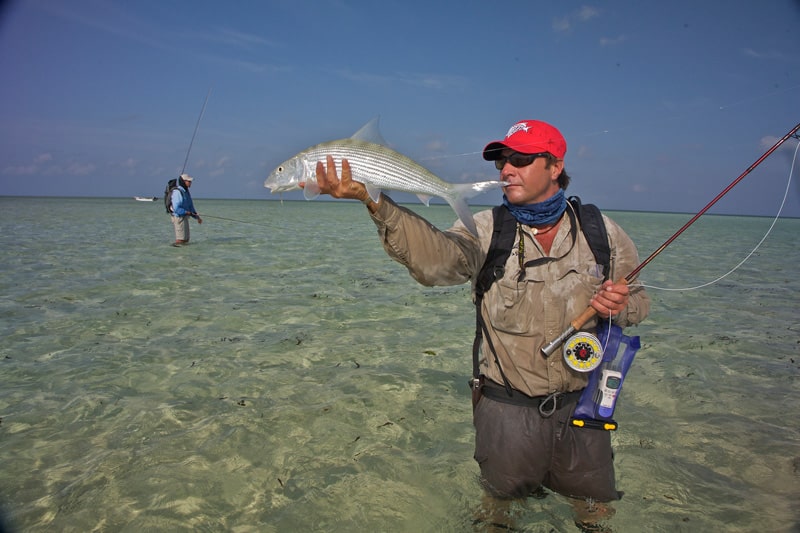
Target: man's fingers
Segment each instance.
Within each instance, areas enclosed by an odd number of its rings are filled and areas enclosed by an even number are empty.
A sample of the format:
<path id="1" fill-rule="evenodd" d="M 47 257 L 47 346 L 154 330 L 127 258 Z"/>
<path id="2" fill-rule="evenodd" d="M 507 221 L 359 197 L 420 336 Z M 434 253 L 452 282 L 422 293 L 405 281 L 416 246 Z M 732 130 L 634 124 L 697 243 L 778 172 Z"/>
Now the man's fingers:
<path id="1" fill-rule="evenodd" d="M 342 161 L 342 181 L 350 182 L 352 179 L 352 174 L 350 165 L 348 160 L 344 159 Z"/>
<path id="2" fill-rule="evenodd" d="M 327 154 L 326 158 L 327 168 L 327 174 L 326 176 L 329 184 L 332 186 L 338 181 L 338 175 L 337 177 L 336 167 L 332 156 Z"/>

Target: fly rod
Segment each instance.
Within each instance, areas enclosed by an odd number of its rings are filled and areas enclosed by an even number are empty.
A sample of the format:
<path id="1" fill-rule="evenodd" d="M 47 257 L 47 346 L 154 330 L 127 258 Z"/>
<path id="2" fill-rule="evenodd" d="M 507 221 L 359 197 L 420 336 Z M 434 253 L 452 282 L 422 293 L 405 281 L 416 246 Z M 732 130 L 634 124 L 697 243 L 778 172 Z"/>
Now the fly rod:
<path id="1" fill-rule="evenodd" d="M 710 202 L 642 262 L 628 275 L 616 283 L 627 284 L 633 280 L 639 272 L 675 240 L 680 235 L 718 201 L 759 165 L 788 139 L 793 136 L 800 128 L 800 124 L 798 124 L 779 140 L 733 181 Z M 544 357 L 548 357 L 569 337 L 575 333 L 596 315 L 596 310 L 589 305 L 584 312 L 570 323 L 569 327 L 549 344 L 542 348 L 541 351 Z"/>
<path id="2" fill-rule="evenodd" d="M 203 217 L 216 219 L 245 224 L 251 224 L 260 226 L 265 227 L 269 227 L 271 228 L 276 226 L 256 222 L 239 220 L 235 219 L 211 215 L 203 214 Z"/>
<path id="3" fill-rule="evenodd" d="M 185 172 L 189 157 L 191 149 L 197 133 L 202 118 L 209 98 L 211 93 L 211 89 L 210 87 L 205 99 L 192 136 L 190 142 L 182 169 L 180 174 L 183 174 Z"/>

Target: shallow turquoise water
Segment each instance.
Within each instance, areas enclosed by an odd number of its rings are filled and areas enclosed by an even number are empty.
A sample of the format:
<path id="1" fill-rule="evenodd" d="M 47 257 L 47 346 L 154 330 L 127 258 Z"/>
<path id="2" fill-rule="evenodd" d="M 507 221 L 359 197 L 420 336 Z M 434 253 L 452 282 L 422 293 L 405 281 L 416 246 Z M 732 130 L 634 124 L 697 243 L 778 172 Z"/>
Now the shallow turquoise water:
<path id="1" fill-rule="evenodd" d="M 10 526 L 21 531 L 291 531 L 468 531 L 480 501 L 468 389 L 474 317 L 468 287 L 424 288 L 384 255 L 363 207 L 355 203 L 197 200 L 205 224 L 192 226 L 192 245 L 173 249 L 171 225 L 161 205 L 118 199 L 1 198 L 0 222 L 0 328 L 4 341 L 0 347 L 0 505 Z M 619 489 L 626 492 L 611 523 L 616 531 L 791 531 L 800 524 L 800 425 L 795 412 L 800 398 L 799 219 L 781 220 L 756 254 L 732 275 L 711 286 L 691 291 L 650 290 L 654 308 L 646 323 L 628 333 L 641 335 L 643 344 L 628 378 L 616 413 L 620 428 L 614 435 Z M 705 215 L 641 273 L 645 284 L 671 288 L 694 287 L 724 274 L 748 254 L 768 229 L 771 219 Z M 609 213 L 634 237 L 643 259 L 687 221 L 689 214 Z M 552 494 L 545 499 L 519 502 L 512 509 L 519 529 L 526 531 L 574 531 L 569 504 Z M 420 212 L 442 228 L 455 218 L 448 206 L 419 207 Z"/>

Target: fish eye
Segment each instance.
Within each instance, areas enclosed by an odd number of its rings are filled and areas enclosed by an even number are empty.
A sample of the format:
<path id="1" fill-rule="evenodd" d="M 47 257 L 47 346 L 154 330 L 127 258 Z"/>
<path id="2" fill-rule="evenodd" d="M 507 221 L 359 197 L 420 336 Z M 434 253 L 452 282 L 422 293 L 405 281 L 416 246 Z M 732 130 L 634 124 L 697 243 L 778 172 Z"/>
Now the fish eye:
<path id="1" fill-rule="evenodd" d="M 283 172 L 284 170 L 283 166 L 279 166 L 277 169 L 278 172 Z"/>

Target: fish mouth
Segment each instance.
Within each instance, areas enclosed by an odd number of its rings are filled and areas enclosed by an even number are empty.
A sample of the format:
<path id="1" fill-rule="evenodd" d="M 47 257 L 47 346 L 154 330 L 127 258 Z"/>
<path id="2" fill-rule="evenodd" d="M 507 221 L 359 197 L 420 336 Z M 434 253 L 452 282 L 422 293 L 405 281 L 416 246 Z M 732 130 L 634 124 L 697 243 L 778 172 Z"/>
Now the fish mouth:
<path id="1" fill-rule="evenodd" d="M 275 193 L 286 192 L 294 190 L 299 190 L 302 188 L 299 183 L 291 184 L 290 185 L 284 184 L 278 184 L 268 179 L 264 182 L 264 187 L 269 189 L 271 193 Z"/>

